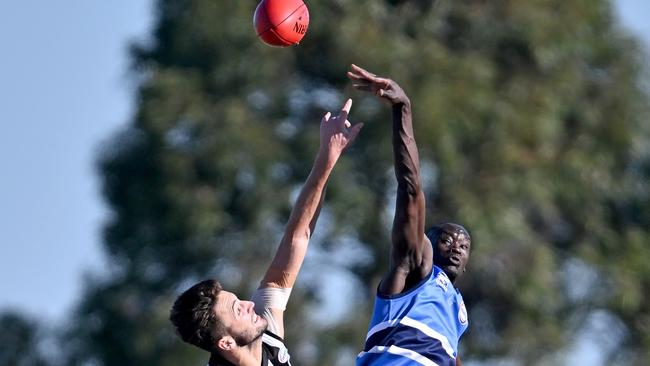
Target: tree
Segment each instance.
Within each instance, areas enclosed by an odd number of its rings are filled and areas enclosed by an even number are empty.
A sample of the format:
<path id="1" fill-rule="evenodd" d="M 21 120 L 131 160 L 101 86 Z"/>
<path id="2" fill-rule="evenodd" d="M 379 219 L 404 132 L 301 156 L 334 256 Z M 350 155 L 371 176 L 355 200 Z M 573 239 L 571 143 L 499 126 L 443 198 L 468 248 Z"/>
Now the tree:
<path id="1" fill-rule="evenodd" d="M 650 257 L 649 154 L 646 98 L 639 84 L 642 61 L 636 42 L 619 30 L 608 1 L 476 1 L 360 0 L 310 1 L 311 25 L 301 46 L 285 49 L 268 48 L 257 41 L 250 22 L 255 1 L 159 0 L 157 21 L 150 42 L 133 47 L 134 69 L 139 78 L 138 109 L 130 126 L 105 144 L 98 162 L 106 200 L 113 213 L 104 230 L 104 245 L 111 273 L 89 279 L 68 337 L 69 364 L 152 365 L 202 364 L 207 357 L 176 340 L 167 321 L 169 307 L 178 291 L 197 279 L 214 276 L 238 293 L 250 293 L 268 263 L 289 212 L 291 194 L 304 179 L 317 141 L 315 125 L 324 111 L 335 107 L 350 92 L 344 73 L 352 62 L 397 79 L 411 97 L 427 192 L 430 223 L 453 220 L 463 223 L 473 234 L 475 244 L 467 278 L 460 284 L 470 311 L 471 330 L 460 346 L 467 359 L 507 358 L 525 364 L 551 363 L 561 357 L 594 314 L 603 314 L 621 329 L 615 336 L 619 352 L 604 355 L 616 363 L 633 363 L 650 357 L 649 271 L 643 259 Z M 362 290 L 342 303 L 346 314 L 329 320 L 326 311 L 318 311 L 323 288 L 332 278 L 308 268 L 289 304 L 287 340 L 296 363 L 305 365 L 350 364 L 363 342 L 376 284 L 386 268 L 394 191 L 387 108 L 358 95 L 352 117 L 367 124 L 351 152 L 333 174 L 318 240 L 311 247 L 317 253 L 305 267 L 334 269 Z"/>
<path id="2" fill-rule="evenodd" d="M 11 311 L 5 311 L 0 314 L 0 341 L 1 346 L 0 351 L 0 365 L 5 366 L 44 366 L 53 364 L 48 362 L 42 351 L 39 343 L 44 337 L 43 331 L 39 325 L 34 321 L 21 314 Z"/>

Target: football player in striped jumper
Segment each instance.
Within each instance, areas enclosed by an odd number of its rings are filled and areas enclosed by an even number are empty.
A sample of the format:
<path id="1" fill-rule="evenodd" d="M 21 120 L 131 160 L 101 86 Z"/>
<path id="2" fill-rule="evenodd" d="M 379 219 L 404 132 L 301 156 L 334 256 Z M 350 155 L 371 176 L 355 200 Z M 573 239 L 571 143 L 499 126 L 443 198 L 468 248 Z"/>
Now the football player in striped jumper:
<path id="1" fill-rule="evenodd" d="M 329 112 L 323 117 L 320 127 L 320 145 L 311 171 L 295 203 L 275 256 L 251 301 L 242 300 L 233 293 L 223 289 L 216 280 L 205 280 L 194 285 L 178 297 L 171 310 L 170 319 L 181 338 L 185 341 L 210 352 L 209 366 L 228 365 L 255 366 L 287 366 L 291 364 L 289 354 L 284 344 L 284 313 L 289 296 L 306 254 L 308 243 L 314 229 L 323 200 L 325 187 L 331 172 L 342 153 L 353 141 L 362 127 L 361 122 L 352 126 L 347 119 L 352 103 L 349 98 L 337 116 L 332 116 Z"/>
<path id="2" fill-rule="evenodd" d="M 399 366 L 406 365 L 449 366 L 461 364 L 458 349 L 459 339 L 468 327 L 467 312 L 461 295 L 453 284 L 465 270 L 469 258 L 471 242 L 470 234 L 461 225 L 449 223 L 438 225 L 425 232 L 425 199 L 421 185 L 419 161 L 412 123 L 410 100 L 399 85 L 390 79 L 377 76 L 353 64 L 347 74 L 356 89 L 372 93 L 392 106 L 392 134 L 395 174 L 398 182 L 395 213 L 392 230 L 392 242 L 389 268 L 378 286 L 373 313 L 366 339 L 364 350 L 358 354 L 356 366 L 383 365 Z"/>

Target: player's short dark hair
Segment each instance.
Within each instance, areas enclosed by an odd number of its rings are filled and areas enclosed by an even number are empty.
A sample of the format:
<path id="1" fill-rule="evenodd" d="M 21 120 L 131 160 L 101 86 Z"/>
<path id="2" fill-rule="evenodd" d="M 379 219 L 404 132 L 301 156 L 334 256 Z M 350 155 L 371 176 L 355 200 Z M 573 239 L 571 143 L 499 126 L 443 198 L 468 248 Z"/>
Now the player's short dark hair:
<path id="1" fill-rule="evenodd" d="M 196 284 L 184 292 L 177 298 L 172 307 L 170 314 L 170 320 L 175 327 L 177 332 L 184 341 L 201 348 L 209 352 L 216 352 L 215 346 L 215 342 L 222 337 L 227 334 L 225 328 L 217 316 L 214 307 L 217 302 L 217 297 L 222 289 L 220 283 L 215 280 L 206 280 Z"/>
<path id="2" fill-rule="evenodd" d="M 463 231 L 471 241 L 471 236 L 468 230 L 463 226 L 459 224 L 453 223 L 444 223 L 435 225 L 428 229 L 425 233 L 434 247 L 442 231 L 445 226 L 450 226 L 454 227 L 454 229 Z"/>

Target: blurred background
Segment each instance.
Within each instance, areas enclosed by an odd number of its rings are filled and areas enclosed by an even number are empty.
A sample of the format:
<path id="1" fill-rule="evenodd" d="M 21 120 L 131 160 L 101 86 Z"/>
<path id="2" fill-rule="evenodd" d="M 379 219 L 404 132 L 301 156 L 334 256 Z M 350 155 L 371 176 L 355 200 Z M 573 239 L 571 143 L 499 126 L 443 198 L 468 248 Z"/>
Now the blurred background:
<path id="1" fill-rule="evenodd" d="M 166 319 L 174 296 L 200 278 L 214 277 L 245 298 L 256 287 L 276 247 L 298 189 L 308 173 L 318 141 L 317 124 L 324 111 L 336 109 L 347 96 L 356 98 L 351 120 L 367 122 L 363 132 L 335 170 L 315 237 L 288 309 L 287 340 L 295 365 L 351 365 L 362 347 L 377 281 L 386 268 L 395 189 L 387 107 L 352 91 L 344 75 L 351 62 L 397 80 L 411 96 L 428 205 L 428 224 L 453 220 L 472 231 L 474 247 L 468 273 L 458 284 L 469 308 L 470 330 L 461 340 L 461 353 L 466 365 L 640 365 L 650 358 L 650 137 L 647 52 L 650 41 L 650 3 L 643 0 L 503 1 L 348 0 L 308 1 L 311 28 L 298 48 L 269 48 L 257 40 L 251 22 L 256 1 L 185 0 L 26 2 L 0 2 L 0 109 L 2 113 L 0 143 L 0 365 L 205 365 L 208 355 L 178 341 Z"/>

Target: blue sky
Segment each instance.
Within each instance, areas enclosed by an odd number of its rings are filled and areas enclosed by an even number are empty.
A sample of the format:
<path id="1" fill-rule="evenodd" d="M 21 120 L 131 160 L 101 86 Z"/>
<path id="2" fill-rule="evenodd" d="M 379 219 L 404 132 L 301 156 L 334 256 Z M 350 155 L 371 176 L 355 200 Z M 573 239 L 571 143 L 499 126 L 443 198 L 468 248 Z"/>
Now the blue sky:
<path id="1" fill-rule="evenodd" d="M 0 167 L 2 174 L 0 181 L 0 308 L 18 308 L 45 321 L 56 321 L 64 316 L 80 293 L 83 272 L 100 270 L 103 264 L 99 236 L 102 222 L 108 213 L 101 199 L 94 161 L 99 143 L 128 122 L 133 108 L 133 86 L 128 75 L 127 42 L 145 38 L 152 22 L 152 0 L 131 0 L 95 1 L 80 0 L 48 1 L 23 0 L 0 2 L 0 112 Z M 617 0 L 616 5 L 625 25 L 650 44 L 650 23 L 646 20 L 650 11 L 650 0 Z"/>
<path id="2" fill-rule="evenodd" d="M 99 194 L 99 181 L 94 168 L 94 160 L 99 143 L 127 122 L 132 108 L 132 89 L 128 76 L 127 44 L 129 40 L 145 37 L 152 21 L 152 1 L 117 0 L 107 1 L 67 0 L 61 1 L 0 1 L 0 112 L 0 167 L 2 174 L 0 181 L 0 308 L 11 307 L 23 309 L 32 315 L 49 320 L 60 318 L 71 305 L 80 292 L 82 271 L 101 267 L 99 232 L 103 218 L 107 215 Z"/>

